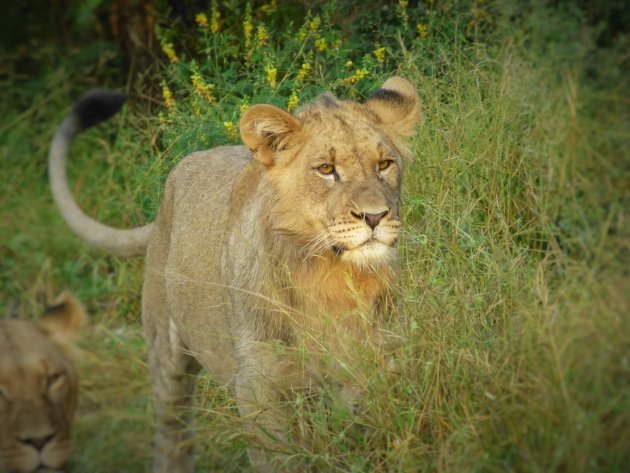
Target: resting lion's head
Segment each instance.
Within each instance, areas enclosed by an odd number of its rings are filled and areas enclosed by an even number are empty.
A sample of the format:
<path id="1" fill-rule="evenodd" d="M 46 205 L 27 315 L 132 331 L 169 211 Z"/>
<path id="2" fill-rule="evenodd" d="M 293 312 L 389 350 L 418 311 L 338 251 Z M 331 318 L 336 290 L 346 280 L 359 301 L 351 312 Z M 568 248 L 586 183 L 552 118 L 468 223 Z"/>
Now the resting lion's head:
<path id="1" fill-rule="evenodd" d="M 56 304 L 48 309 L 47 313 L 37 322 L 13 319 L 0 320 L 0 471 L 13 473 L 48 472 L 65 471 L 70 453 L 70 429 L 77 403 L 78 386 L 76 374 L 71 360 L 74 352 L 73 340 L 86 317 L 79 303 L 69 293 L 64 293 Z"/>
<path id="2" fill-rule="evenodd" d="M 396 253 L 395 247 L 400 231 L 399 206 L 404 164 L 408 154 L 403 140 L 413 134 L 419 115 L 419 100 L 415 88 L 405 79 L 395 77 L 390 79 L 364 103 L 339 100 L 327 93 L 293 116 L 271 105 L 255 105 L 242 116 L 240 127 L 243 141 L 267 168 L 266 178 L 274 191 L 270 194 L 271 224 L 277 234 L 285 234 L 298 239 L 309 256 L 339 258 L 359 268 L 371 268 L 389 264 Z"/>

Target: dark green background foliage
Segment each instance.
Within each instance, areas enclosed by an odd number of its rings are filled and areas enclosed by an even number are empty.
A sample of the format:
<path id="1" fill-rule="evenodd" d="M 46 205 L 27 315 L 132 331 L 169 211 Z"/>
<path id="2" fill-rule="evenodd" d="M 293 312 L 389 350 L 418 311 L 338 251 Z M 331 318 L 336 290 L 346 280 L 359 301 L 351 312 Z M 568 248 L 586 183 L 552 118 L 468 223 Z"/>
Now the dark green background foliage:
<path id="1" fill-rule="evenodd" d="M 245 107 L 262 102 L 292 109 L 329 90 L 343 98 L 363 100 L 392 74 L 404 75 L 418 87 L 424 119 L 411 143 L 414 158 L 405 176 L 399 324 L 395 327 L 404 341 L 394 373 L 386 373 L 359 359 L 353 373 L 369 393 L 359 413 L 295 401 L 296 418 L 311 426 L 312 440 L 289 442 L 287 451 L 313 471 L 571 471 L 625 471 L 630 460 L 630 325 L 628 317 L 630 286 L 630 174 L 628 100 L 629 11 L 622 1 L 488 1 L 274 2 L 129 0 L 15 2 L 4 6 L 0 24 L 0 158 L 3 167 L 0 203 L 0 311 L 32 319 L 61 288 L 69 288 L 84 301 L 92 319 L 82 338 L 80 410 L 75 427 L 73 472 L 149 471 L 153 428 L 144 344 L 139 318 L 143 260 L 121 260 L 87 247 L 69 232 L 51 202 L 45 168 L 47 148 L 55 129 L 81 93 L 98 85 L 126 91 L 133 96 L 120 115 L 81 136 L 73 147 L 69 172 L 73 189 L 82 207 L 95 218 L 123 228 L 153 220 L 167 173 L 190 151 L 239 142 L 238 121 Z M 199 435 L 200 471 L 244 471 L 249 467 L 230 391 L 202 375 L 197 389 L 196 428 Z"/>

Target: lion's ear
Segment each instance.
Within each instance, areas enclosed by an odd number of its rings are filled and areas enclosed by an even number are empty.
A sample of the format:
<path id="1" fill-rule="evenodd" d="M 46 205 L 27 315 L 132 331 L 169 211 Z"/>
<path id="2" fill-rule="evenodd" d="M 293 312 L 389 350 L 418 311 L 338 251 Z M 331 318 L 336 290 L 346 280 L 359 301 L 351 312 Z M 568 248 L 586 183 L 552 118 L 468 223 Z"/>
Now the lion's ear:
<path id="1" fill-rule="evenodd" d="M 385 82 L 380 89 L 373 93 L 365 104 L 380 120 L 390 131 L 402 138 L 409 137 L 415 132 L 415 128 L 420 118 L 420 110 L 418 94 L 414 86 L 408 81 L 400 77 L 392 77 Z"/>
<path id="2" fill-rule="evenodd" d="M 301 129 L 300 122 L 290 114 L 274 106 L 265 104 L 252 106 L 244 113 L 240 121 L 240 131 L 243 142 L 252 152 L 255 158 L 268 166 L 272 165 L 274 152 L 286 149 L 293 134 Z"/>
<path id="3" fill-rule="evenodd" d="M 78 336 L 80 328 L 84 325 L 87 319 L 82 305 L 71 293 L 64 291 L 58 298 L 55 303 L 47 308 L 45 313 L 38 323 L 40 327 L 44 330 L 52 341 L 66 351 L 72 351 L 74 342 Z"/>

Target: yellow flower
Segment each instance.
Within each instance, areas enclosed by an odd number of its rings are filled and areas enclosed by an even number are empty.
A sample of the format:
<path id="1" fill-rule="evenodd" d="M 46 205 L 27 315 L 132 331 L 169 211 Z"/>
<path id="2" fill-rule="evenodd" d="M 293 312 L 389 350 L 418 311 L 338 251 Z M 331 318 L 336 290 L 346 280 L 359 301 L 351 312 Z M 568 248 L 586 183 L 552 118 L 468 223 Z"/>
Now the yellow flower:
<path id="1" fill-rule="evenodd" d="M 216 1 L 212 1 L 211 14 L 210 29 L 213 34 L 219 33 L 222 29 L 221 14 L 218 8 Z"/>
<path id="2" fill-rule="evenodd" d="M 162 83 L 162 94 L 164 101 L 165 104 L 167 108 L 171 109 L 175 107 L 175 101 L 173 97 L 172 93 L 166 84 L 167 83 Z"/>
<path id="3" fill-rule="evenodd" d="M 328 47 L 327 42 L 325 38 L 318 38 L 315 42 L 315 46 L 317 47 L 318 51 L 322 52 L 326 51 Z"/>
<path id="4" fill-rule="evenodd" d="M 383 47 L 379 48 L 377 48 L 377 49 L 373 51 L 373 53 L 377 61 L 381 64 L 383 64 L 385 55 L 385 48 Z"/>
<path id="5" fill-rule="evenodd" d="M 428 36 L 428 33 L 426 25 L 421 23 L 416 24 L 416 28 L 420 38 L 424 39 L 425 38 Z"/>
<path id="6" fill-rule="evenodd" d="M 308 26 L 309 28 L 309 32 L 312 34 L 316 34 L 318 30 L 321 23 L 321 20 L 319 16 L 316 16 L 310 21 Z"/>
<path id="7" fill-rule="evenodd" d="M 302 64 L 298 73 L 298 77 L 300 80 L 304 80 L 309 73 L 312 67 L 310 63 L 307 62 Z"/>
<path id="8" fill-rule="evenodd" d="M 205 13 L 199 13 L 195 16 L 195 20 L 197 24 L 200 28 L 206 28 L 208 25 L 208 19 Z"/>
<path id="9" fill-rule="evenodd" d="M 264 25 L 259 25 L 257 28 L 257 35 L 258 45 L 261 46 L 268 44 L 269 39 L 269 35 L 267 30 Z"/>
<path id="10" fill-rule="evenodd" d="M 408 0 L 399 0 L 397 10 L 406 29 L 406 26 L 408 21 L 408 17 L 407 8 L 409 3 Z"/>
<path id="11" fill-rule="evenodd" d="M 251 49 L 251 39 L 254 26 L 252 21 L 250 4 L 248 4 L 246 12 L 245 19 L 243 22 L 243 30 L 245 38 L 245 44 L 247 50 Z"/>
<path id="12" fill-rule="evenodd" d="M 299 103 L 299 97 L 296 91 L 294 90 L 289 98 L 287 106 L 287 110 L 290 111 L 294 109 Z"/>
<path id="13" fill-rule="evenodd" d="M 232 121 L 227 121 L 223 123 L 229 137 L 234 138 L 238 136 L 238 133 Z"/>
<path id="14" fill-rule="evenodd" d="M 357 82 L 362 79 L 368 75 L 368 70 L 364 68 L 362 69 L 357 69 L 355 73 L 355 77 L 357 77 Z"/>
<path id="15" fill-rule="evenodd" d="M 175 64 L 179 62 L 179 60 L 175 52 L 173 44 L 170 42 L 166 42 L 162 43 L 162 49 L 171 63 Z"/>
<path id="16" fill-rule="evenodd" d="M 275 89 L 276 85 L 277 69 L 274 67 L 269 65 L 265 67 L 265 71 L 267 74 L 267 80 L 271 87 Z"/>
<path id="17" fill-rule="evenodd" d="M 158 120 L 160 129 L 164 130 L 168 126 L 172 124 L 173 124 L 172 114 L 170 111 L 166 116 L 163 112 L 159 112 L 158 115 Z"/>
<path id="18" fill-rule="evenodd" d="M 263 4 L 260 8 L 261 11 L 268 15 L 275 13 L 277 10 L 277 0 L 272 0 L 271 2 L 267 4 Z"/>
<path id="19" fill-rule="evenodd" d="M 249 43 L 253 29 L 253 25 L 251 21 L 247 19 L 243 22 L 243 27 L 246 40 Z"/>
<path id="20" fill-rule="evenodd" d="M 191 81 L 194 88 L 196 94 L 205 99 L 210 103 L 216 101 L 211 91 L 215 88 L 213 84 L 206 84 L 199 72 L 194 72 L 191 76 Z"/>
<path id="21" fill-rule="evenodd" d="M 251 106 L 247 103 L 242 103 L 239 107 L 240 112 L 243 113 L 249 109 L 250 107 Z"/>
<path id="22" fill-rule="evenodd" d="M 353 66 L 353 62 L 352 60 L 348 60 L 344 65 L 344 67 L 351 67 Z"/>
<path id="23" fill-rule="evenodd" d="M 343 80 L 342 83 L 351 84 L 355 84 L 365 77 L 370 73 L 367 69 L 363 68 L 364 69 L 357 69 L 353 75 Z"/>

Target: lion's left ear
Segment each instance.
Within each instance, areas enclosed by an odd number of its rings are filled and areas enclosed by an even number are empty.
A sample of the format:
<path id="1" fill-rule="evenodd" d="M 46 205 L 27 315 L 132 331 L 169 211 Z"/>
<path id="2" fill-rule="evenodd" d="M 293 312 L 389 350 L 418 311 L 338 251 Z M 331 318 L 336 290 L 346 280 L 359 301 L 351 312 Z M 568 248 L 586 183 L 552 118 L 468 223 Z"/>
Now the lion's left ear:
<path id="1" fill-rule="evenodd" d="M 42 318 L 38 321 L 38 325 L 45 331 L 50 339 L 69 355 L 74 353 L 74 342 L 78 337 L 80 329 L 85 323 L 87 319 L 82 304 L 69 292 L 65 290 L 58 298 L 53 305 L 49 306 Z"/>
<path id="2" fill-rule="evenodd" d="M 420 110 L 418 94 L 414 86 L 408 81 L 400 77 L 392 77 L 385 82 L 380 89 L 373 93 L 366 103 L 367 108 L 372 111 L 389 130 L 390 132 L 395 134 L 402 138 L 408 137 L 414 134 L 416 126 L 420 117 Z"/>
<path id="3" fill-rule="evenodd" d="M 240 122 L 240 131 L 243 142 L 252 152 L 255 158 L 267 166 L 273 165 L 274 161 L 273 154 L 287 148 L 293 135 L 301 129 L 301 124 L 297 119 L 288 113 L 272 105 L 262 104 L 252 106 L 242 116 Z"/>

